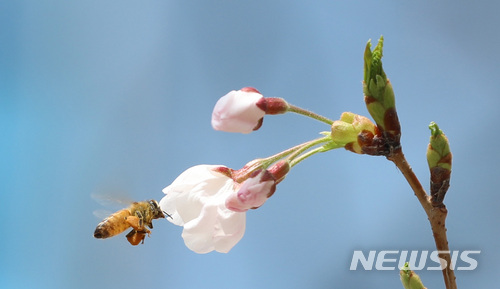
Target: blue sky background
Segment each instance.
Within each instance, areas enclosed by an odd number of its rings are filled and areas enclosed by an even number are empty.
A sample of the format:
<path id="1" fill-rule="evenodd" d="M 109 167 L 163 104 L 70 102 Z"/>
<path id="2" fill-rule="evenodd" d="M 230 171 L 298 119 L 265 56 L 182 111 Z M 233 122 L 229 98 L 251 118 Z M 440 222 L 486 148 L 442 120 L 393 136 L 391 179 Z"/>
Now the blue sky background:
<path id="1" fill-rule="evenodd" d="M 426 215 L 395 165 L 380 157 L 362 156 L 339 150 L 315 156 L 295 167 L 268 202 L 260 209 L 247 213 L 247 228 L 244 238 L 230 253 L 198 255 L 186 249 L 180 236 L 182 229 L 163 220 L 156 221 L 152 236 L 141 246 L 131 247 L 122 235 L 105 241 L 92 238 L 98 219 L 91 212 L 104 208 L 89 197 L 93 194 L 122 194 L 134 200 L 161 199 L 163 190 L 184 170 L 196 164 L 224 164 L 237 170 L 250 160 L 270 155 L 318 136 L 328 126 L 297 115 L 267 116 L 261 129 L 247 136 L 213 131 L 210 125 L 211 110 L 217 99 L 231 90 L 247 86 L 257 87 L 264 95 L 283 97 L 289 102 L 335 119 L 345 110 L 367 115 L 362 96 L 363 51 L 367 40 L 385 36 L 384 67 L 393 84 L 403 133 L 403 150 L 421 182 L 428 188 L 428 171 L 425 157 L 430 121 L 436 121 L 449 137 L 454 158 L 452 180 L 445 202 L 449 210 L 447 225 L 451 250 L 481 250 L 476 271 L 456 271 L 458 288 L 493 288 L 497 285 L 499 228 L 498 125 L 499 35 L 499 1 L 244 1 L 1 1 L 0 6 L 0 204 L 3 235 L 0 239 L 0 288 L 368 288 L 402 288 L 397 271 L 348 271 L 354 250 L 434 250 L 434 243 Z M 445 288 L 440 271 L 420 271 L 426 287 Z"/>

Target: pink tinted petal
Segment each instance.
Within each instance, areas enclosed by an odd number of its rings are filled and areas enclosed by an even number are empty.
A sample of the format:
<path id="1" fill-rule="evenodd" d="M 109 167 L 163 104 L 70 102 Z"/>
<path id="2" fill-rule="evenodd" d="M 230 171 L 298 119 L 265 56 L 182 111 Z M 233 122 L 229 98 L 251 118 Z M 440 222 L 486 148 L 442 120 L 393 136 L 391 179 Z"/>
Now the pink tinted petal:
<path id="1" fill-rule="evenodd" d="M 274 179 L 263 180 L 263 175 L 269 173 L 265 171 L 258 174 L 257 176 L 250 178 L 243 183 L 237 192 L 230 194 L 225 203 L 226 207 L 231 210 L 237 212 L 244 212 L 252 208 L 261 207 L 268 198 L 274 191 L 276 185 Z"/>
<path id="2" fill-rule="evenodd" d="M 215 130 L 220 130 L 228 132 L 232 132 L 249 133 L 259 126 L 261 120 L 266 113 L 255 104 L 263 97 L 260 93 L 248 91 L 232 91 L 219 99 L 214 108 L 212 115 L 212 125 Z"/>
<path id="3" fill-rule="evenodd" d="M 223 213 L 217 212 L 220 208 L 214 205 L 209 206 L 205 206 L 201 212 L 200 217 L 189 222 L 184 226 L 184 230 L 182 236 L 188 248 L 197 253 L 203 254 L 215 250 L 222 253 L 227 253 L 240 241 L 244 234 L 245 228 L 245 214 L 233 212 L 222 207 Z"/>
<path id="4" fill-rule="evenodd" d="M 219 233 L 214 235 L 215 251 L 222 253 L 226 253 L 230 251 L 242 238 L 245 232 L 246 214 L 234 212 L 229 210 L 224 206 L 226 213 L 221 215 L 220 222 L 221 229 L 217 231 Z"/>
<path id="5" fill-rule="evenodd" d="M 253 207 L 258 207 L 262 205 L 266 201 L 268 197 L 267 197 L 271 190 L 274 185 L 274 181 L 266 181 L 250 186 L 245 190 L 240 189 L 237 194 L 239 199 L 246 205 Z"/>

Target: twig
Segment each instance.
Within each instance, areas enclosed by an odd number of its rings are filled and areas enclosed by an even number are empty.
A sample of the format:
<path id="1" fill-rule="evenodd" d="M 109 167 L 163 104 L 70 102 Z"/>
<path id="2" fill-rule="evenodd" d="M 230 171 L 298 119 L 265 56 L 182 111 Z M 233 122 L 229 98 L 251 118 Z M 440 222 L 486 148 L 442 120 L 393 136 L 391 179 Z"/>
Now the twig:
<path id="1" fill-rule="evenodd" d="M 439 258 L 444 259 L 446 263 L 442 271 L 446 289 L 457 289 L 456 279 L 452 266 L 450 253 L 446 233 L 445 221 L 447 214 L 447 210 L 445 206 L 437 207 L 432 206 L 431 198 L 422 186 L 406 160 L 402 151 L 403 150 L 396 150 L 386 158 L 395 163 L 410 185 L 426 213 L 431 226 L 437 250 L 439 251 Z"/>

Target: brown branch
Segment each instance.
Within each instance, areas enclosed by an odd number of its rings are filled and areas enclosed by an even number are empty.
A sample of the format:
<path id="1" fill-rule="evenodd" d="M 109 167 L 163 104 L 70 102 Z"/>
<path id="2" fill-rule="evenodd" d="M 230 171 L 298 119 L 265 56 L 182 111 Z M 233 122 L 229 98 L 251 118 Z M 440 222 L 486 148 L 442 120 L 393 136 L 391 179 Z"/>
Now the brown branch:
<path id="1" fill-rule="evenodd" d="M 406 160 L 401 149 L 392 152 L 387 158 L 389 160 L 395 163 L 410 185 L 426 213 L 431 226 L 437 250 L 440 251 L 446 251 L 446 253 L 440 253 L 439 258 L 444 259 L 446 262 L 442 271 L 446 289 L 457 289 L 456 280 L 452 266 L 450 252 L 447 239 L 445 221 L 447 214 L 447 210 L 444 204 L 439 207 L 435 207 L 432 205 L 431 198 L 422 186 Z"/>

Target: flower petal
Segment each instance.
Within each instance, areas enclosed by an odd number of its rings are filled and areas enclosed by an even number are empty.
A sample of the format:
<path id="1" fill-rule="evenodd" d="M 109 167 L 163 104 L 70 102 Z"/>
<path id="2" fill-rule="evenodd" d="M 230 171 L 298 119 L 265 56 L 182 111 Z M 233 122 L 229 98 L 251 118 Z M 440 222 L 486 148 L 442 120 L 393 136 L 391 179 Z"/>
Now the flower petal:
<path id="1" fill-rule="evenodd" d="M 233 90 L 218 100 L 214 108 L 212 115 L 212 125 L 214 129 L 229 132 L 249 133 L 260 126 L 261 119 L 262 119 L 266 113 L 255 104 L 263 97 L 259 92 L 244 90 L 233 91 Z"/>
<path id="2" fill-rule="evenodd" d="M 199 217 L 185 224 L 182 236 L 188 248 L 197 253 L 203 254 L 215 250 L 222 253 L 227 253 L 240 241 L 244 234 L 246 217 L 246 213 L 237 213 L 215 204 L 211 204 L 203 207 Z"/>
<path id="3" fill-rule="evenodd" d="M 169 186 L 162 191 L 167 195 L 160 202 L 160 207 L 171 216 L 168 220 L 177 225 L 184 226 L 182 236 L 187 247 L 198 253 L 207 253 L 214 250 L 221 252 L 228 252 L 243 236 L 245 229 L 245 214 L 233 212 L 225 207 L 225 199 L 239 186 L 230 178 L 224 174 L 216 172 L 216 169 L 224 166 L 199 165 L 188 169 L 184 172 Z"/>
<path id="4" fill-rule="evenodd" d="M 244 212 L 252 208 L 257 208 L 264 204 L 264 203 L 274 191 L 276 187 L 276 182 L 272 175 L 266 170 L 260 172 L 256 175 L 246 180 L 241 186 L 238 191 L 230 194 L 225 203 L 226 207 L 231 210 L 237 212 Z"/>
<path id="5" fill-rule="evenodd" d="M 225 182 L 231 182 L 231 179 L 220 174 L 214 173 L 213 169 L 222 166 L 212 165 L 199 165 L 190 168 L 177 177 L 169 186 L 162 190 L 166 195 L 160 202 L 160 207 L 172 217 L 167 219 L 175 224 L 182 226 L 186 222 L 196 217 L 197 212 L 201 210 L 202 203 L 201 199 L 204 194 L 214 193 L 218 192 L 216 188 L 225 184 Z M 179 209 L 182 213 L 182 218 L 179 212 Z"/>

